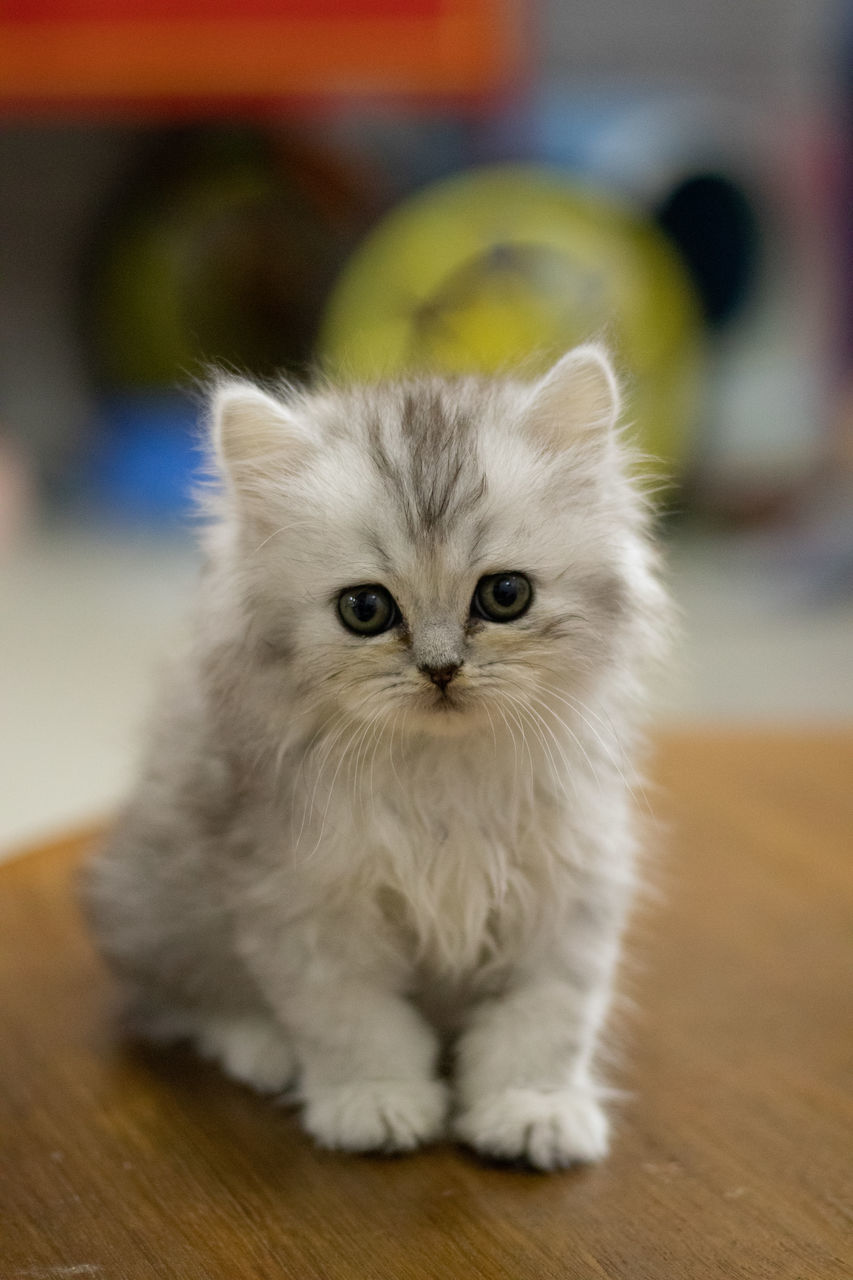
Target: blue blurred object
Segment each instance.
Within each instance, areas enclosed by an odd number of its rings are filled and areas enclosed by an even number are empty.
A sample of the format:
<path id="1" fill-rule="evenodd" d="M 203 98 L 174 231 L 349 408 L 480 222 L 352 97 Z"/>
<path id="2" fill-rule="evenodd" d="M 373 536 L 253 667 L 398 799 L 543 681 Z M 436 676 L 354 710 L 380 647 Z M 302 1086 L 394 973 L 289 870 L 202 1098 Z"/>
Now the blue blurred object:
<path id="1" fill-rule="evenodd" d="M 87 461 L 87 488 L 93 505 L 98 512 L 131 525 L 176 523 L 185 519 L 191 509 L 191 490 L 202 463 L 199 426 L 199 405 L 189 397 L 174 392 L 118 392 L 105 398 L 99 411 L 94 438 L 89 447 Z"/>

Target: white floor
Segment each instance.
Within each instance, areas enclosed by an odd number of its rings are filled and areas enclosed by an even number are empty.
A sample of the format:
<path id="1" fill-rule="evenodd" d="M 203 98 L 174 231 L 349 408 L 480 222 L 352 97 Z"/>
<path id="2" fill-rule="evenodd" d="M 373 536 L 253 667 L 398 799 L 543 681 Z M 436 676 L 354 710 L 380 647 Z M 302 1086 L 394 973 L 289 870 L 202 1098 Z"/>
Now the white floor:
<path id="1" fill-rule="evenodd" d="M 131 778 L 135 748 L 158 665 L 179 632 L 196 573 L 196 557 L 186 542 L 111 536 L 74 527 L 34 534 L 19 543 L 0 570 L 0 857 L 34 840 L 107 815 L 117 803 Z M 682 651 L 665 694 L 664 717 L 681 722 L 803 722 L 853 720 L 853 599 L 815 592 L 813 577 L 773 540 L 696 537 L 674 539 L 671 554 L 675 590 L 685 615 Z"/>

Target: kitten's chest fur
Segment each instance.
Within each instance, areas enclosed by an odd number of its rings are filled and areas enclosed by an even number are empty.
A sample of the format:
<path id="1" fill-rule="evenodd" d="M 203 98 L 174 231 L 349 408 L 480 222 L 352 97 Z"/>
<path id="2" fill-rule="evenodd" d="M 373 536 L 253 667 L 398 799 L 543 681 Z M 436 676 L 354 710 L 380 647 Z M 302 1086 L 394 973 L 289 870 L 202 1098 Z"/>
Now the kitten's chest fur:
<path id="1" fill-rule="evenodd" d="M 341 784 L 342 765 L 337 784 L 322 801 L 319 843 L 314 859 L 321 860 L 341 893 L 362 904 L 405 951 L 410 962 L 432 978 L 485 977 L 507 961 L 541 928 L 566 888 L 566 810 L 544 770 L 522 770 L 516 744 L 464 741 L 431 742 L 398 755 L 379 751 Z"/>

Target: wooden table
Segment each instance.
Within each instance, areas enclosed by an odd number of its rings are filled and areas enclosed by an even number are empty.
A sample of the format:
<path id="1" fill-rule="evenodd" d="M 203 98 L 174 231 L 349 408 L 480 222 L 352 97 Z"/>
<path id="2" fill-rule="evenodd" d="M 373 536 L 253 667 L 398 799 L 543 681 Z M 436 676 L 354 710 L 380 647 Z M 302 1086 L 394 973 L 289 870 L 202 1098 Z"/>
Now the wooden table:
<path id="1" fill-rule="evenodd" d="M 81 927 L 73 900 L 72 875 L 89 841 L 73 838 L 2 866 L 0 877 L 0 1278 L 94 1277 L 98 1280 L 203 1280 L 482 1277 L 659 1280 L 759 1277 L 769 1280 L 850 1280 L 853 1275 L 853 731 L 794 735 L 671 735 L 659 749 L 652 803 L 670 827 L 657 885 L 663 892 L 636 920 L 627 988 L 639 1011 L 623 1017 L 620 1083 L 626 1088 L 612 1158 L 601 1167 L 548 1176 L 488 1167 L 450 1146 L 398 1159 L 351 1157 L 314 1151 L 289 1112 L 253 1096 L 180 1051 L 158 1056 L 122 1045 L 111 1019 L 112 988 Z"/>

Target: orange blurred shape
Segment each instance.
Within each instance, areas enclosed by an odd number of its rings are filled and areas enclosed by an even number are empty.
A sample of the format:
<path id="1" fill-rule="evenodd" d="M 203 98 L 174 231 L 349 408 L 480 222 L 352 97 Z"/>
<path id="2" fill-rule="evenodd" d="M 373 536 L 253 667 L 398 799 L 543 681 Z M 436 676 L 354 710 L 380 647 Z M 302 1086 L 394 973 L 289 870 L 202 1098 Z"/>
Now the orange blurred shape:
<path id="1" fill-rule="evenodd" d="M 500 93 L 516 82 L 522 67 L 522 8 L 520 0 L 6 0 L 0 7 L 0 110 L 136 105 L 173 108 L 182 104 L 195 108 L 243 100 L 260 104 L 294 100 L 314 101 L 345 96 L 386 96 L 481 98 Z"/>

